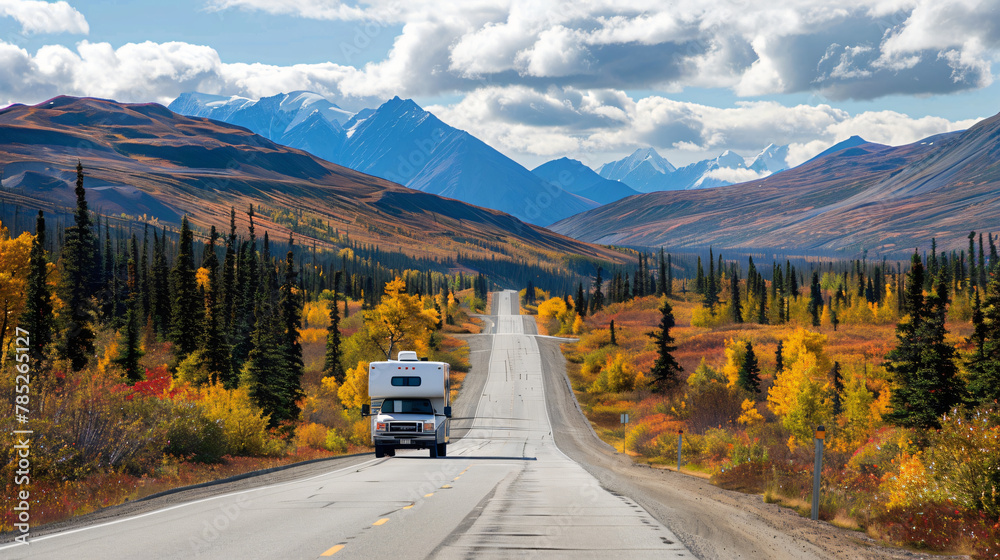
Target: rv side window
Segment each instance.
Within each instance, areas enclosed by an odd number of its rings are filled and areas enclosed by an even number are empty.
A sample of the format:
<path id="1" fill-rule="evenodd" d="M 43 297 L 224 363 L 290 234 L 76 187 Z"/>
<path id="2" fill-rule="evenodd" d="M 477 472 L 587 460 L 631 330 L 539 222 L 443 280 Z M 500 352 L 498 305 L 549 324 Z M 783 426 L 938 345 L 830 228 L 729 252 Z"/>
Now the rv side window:
<path id="1" fill-rule="evenodd" d="M 391 385 L 393 386 L 400 387 L 407 386 L 411 387 L 420 386 L 421 382 L 421 378 L 414 376 L 395 376 L 391 378 Z"/>

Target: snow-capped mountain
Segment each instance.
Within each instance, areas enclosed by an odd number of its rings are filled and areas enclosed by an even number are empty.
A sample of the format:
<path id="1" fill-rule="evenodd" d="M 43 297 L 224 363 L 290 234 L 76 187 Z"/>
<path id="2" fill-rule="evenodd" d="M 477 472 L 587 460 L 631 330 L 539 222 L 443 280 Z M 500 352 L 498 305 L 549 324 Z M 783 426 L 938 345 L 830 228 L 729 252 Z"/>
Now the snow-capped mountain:
<path id="1" fill-rule="evenodd" d="M 752 158 L 748 158 L 746 162 L 746 167 L 760 173 L 766 172 L 775 173 L 788 168 L 787 159 L 789 150 L 788 146 L 778 146 L 772 143 L 765 148 L 758 154 Z"/>
<path id="2" fill-rule="evenodd" d="M 660 176 L 672 173 L 676 168 L 668 161 L 657 153 L 652 147 L 643 149 L 638 149 L 626 158 L 602 165 L 597 172 L 600 176 L 608 179 L 620 181 L 640 191 L 651 182 L 655 182 Z"/>
<path id="3" fill-rule="evenodd" d="M 553 184 L 570 192 L 602 204 L 616 201 L 639 193 L 622 182 L 617 180 L 606 179 L 578 160 L 563 157 L 546 163 L 532 170 L 534 174 Z"/>
<path id="4" fill-rule="evenodd" d="M 597 206 L 597 202 L 581 197 L 549 183 L 468 133 L 447 125 L 412 101 L 395 97 L 376 109 L 365 109 L 351 116 L 316 94 L 305 92 L 292 92 L 254 101 L 241 98 L 222 98 L 195 93 L 182 95 L 170 105 L 171 110 L 193 116 L 203 116 L 243 126 L 276 142 L 307 151 L 326 160 L 415 189 L 506 212 L 530 223 L 545 225 Z"/>
<path id="5" fill-rule="evenodd" d="M 723 186 L 758 179 L 784 169 L 788 146 L 776 146 L 772 144 L 755 157 L 747 159 L 728 149 L 716 158 L 703 160 L 678 168 L 671 165 L 652 148 L 638 150 L 626 158 L 605 164 L 598 170 L 602 177 L 617 178 L 639 192 L 651 192 L 669 190 L 683 190 Z"/>
<path id="6" fill-rule="evenodd" d="M 167 107 L 171 110 L 184 115 L 208 118 L 242 126 L 275 142 L 307 151 L 324 159 L 333 162 L 342 144 L 343 124 L 353 117 L 353 113 L 340 108 L 319 94 L 303 91 L 295 91 L 254 100 L 237 96 L 226 97 L 194 92 L 182 94 Z"/>

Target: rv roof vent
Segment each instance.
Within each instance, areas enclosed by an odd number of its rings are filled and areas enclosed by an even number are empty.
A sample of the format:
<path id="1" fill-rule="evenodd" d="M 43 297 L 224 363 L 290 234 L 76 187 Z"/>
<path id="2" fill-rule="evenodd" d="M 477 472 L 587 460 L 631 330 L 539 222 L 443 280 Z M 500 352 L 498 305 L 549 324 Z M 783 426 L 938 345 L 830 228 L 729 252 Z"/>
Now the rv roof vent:
<path id="1" fill-rule="evenodd" d="M 418 361 L 418 357 L 416 351 L 400 351 L 398 355 L 398 361 Z"/>

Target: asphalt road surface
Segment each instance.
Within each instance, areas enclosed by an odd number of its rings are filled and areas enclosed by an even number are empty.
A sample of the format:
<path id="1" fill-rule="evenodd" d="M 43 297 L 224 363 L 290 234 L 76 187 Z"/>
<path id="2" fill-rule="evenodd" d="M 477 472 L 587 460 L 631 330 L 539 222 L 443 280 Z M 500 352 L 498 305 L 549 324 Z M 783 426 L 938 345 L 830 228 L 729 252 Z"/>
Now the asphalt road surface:
<path id="1" fill-rule="evenodd" d="M 760 497 L 717 489 L 701 479 L 638 466 L 599 440 L 581 413 L 568 385 L 558 339 L 536 335 L 534 318 L 519 316 L 516 292 L 493 293 L 493 315 L 484 317 L 487 327 L 482 335 L 469 336 L 472 367 L 457 402 L 447 458 L 429 459 L 427 451 L 399 451 L 395 458 L 373 459 L 371 454 L 323 461 L 227 483 L 189 489 L 154 499 L 135 502 L 43 528 L 28 545 L 0 544 L 0 558 L 146 559 L 187 558 L 253 559 L 376 558 L 701 558 L 706 559 L 931 558 L 920 554 L 876 546 L 862 534 L 803 519 L 792 511 L 760 502 Z"/>
<path id="2" fill-rule="evenodd" d="M 488 349 L 477 343 L 475 362 L 488 364 L 488 375 L 466 389 L 477 390 L 478 402 L 467 402 L 455 415 L 469 417 L 461 438 L 449 445 L 447 458 L 430 459 L 427 451 L 398 451 L 396 458 L 372 459 L 299 479 L 182 502 L 164 508 L 34 537 L 32 544 L 0 547 L 0 557 L 97 559 L 120 558 L 277 558 L 508 558 L 512 557 L 617 558 L 693 558 L 676 536 L 634 501 L 603 489 L 597 479 L 555 447 L 546 401 L 539 347 L 535 336 L 525 334 L 525 319 L 519 316 L 516 292 L 494 294 L 494 310 Z"/>

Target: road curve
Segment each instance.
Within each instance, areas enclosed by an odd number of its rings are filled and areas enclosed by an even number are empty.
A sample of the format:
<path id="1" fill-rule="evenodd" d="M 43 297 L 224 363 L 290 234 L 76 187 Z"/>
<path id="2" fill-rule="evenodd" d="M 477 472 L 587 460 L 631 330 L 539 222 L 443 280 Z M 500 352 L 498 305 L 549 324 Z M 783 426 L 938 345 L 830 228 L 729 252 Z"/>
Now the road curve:
<path id="1" fill-rule="evenodd" d="M 634 500 L 606 490 L 594 476 L 556 447 L 547 401 L 542 355 L 532 319 L 519 316 L 516 291 L 495 293 L 490 333 L 476 338 L 472 348 L 474 369 L 466 383 L 466 404 L 456 403 L 456 415 L 469 418 L 465 427 L 457 420 L 455 432 L 464 436 L 450 444 L 447 458 L 429 459 L 426 451 L 400 451 L 395 458 L 352 460 L 336 469 L 314 468 L 311 476 L 211 495 L 154 510 L 44 534 L 33 539 L 30 545 L 0 544 L 0 558 L 147 559 L 230 558 L 500 558 L 541 556 L 548 558 L 693 558 L 677 536 Z"/>

